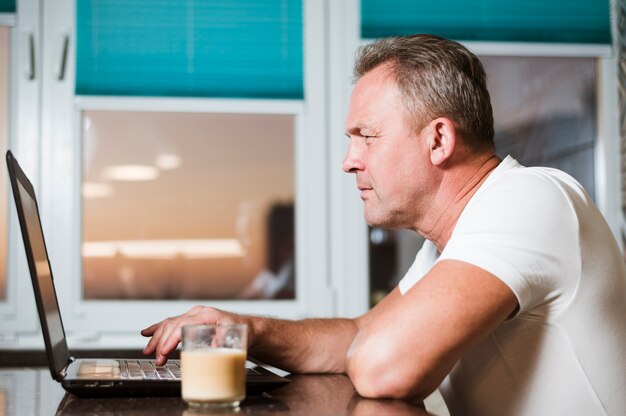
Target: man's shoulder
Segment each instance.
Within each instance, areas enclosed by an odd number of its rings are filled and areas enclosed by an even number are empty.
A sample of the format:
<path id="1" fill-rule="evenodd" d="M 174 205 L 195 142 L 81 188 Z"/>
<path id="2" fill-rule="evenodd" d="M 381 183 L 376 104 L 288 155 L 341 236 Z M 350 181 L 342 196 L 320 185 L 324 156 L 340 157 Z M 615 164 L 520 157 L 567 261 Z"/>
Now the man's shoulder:
<path id="1" fill-rule="evenodd" d="M 519 167 L 506 170 L 488 182 L 472 197 L 461 216 L 455 228 L 459 230 L 493 229 L 514 230 L 524 233 L 524 229 L 554 230 L 554 223 L 575 231 L 578 214 L 594 204 L 579 183 L 569 175 L 556 169 L 540 167 Z"/>
<path id="2" fill-rule="evenodd" d="M 536 200 L 544 204 L 551 203 L 568 203 L 575 199 L 590 200 L 589 196 L 578 181 L 566 172 L 550 167 L 526 167 L 519 165 L 501 173 L 491 181 L 487 183 L 481 193 L 487 196 L 499 194 L 508 198 L 523 198 L 527 201 Z"/>

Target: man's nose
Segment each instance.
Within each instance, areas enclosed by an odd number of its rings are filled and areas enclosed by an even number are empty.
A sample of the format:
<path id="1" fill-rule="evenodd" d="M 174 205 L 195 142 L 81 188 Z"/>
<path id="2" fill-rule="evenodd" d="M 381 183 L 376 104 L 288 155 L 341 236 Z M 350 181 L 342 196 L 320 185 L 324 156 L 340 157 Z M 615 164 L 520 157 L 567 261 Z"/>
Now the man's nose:
<path id="1" fill-rule="evenodd" d="M 364 170 L 364 165 L 362 156 L 362 152 L 359 150 L 359 146 L 356 144 L 354 140 L 351 140 L 347 151 L 343 161 L 343 168 L 344 172 L 349 173 L 355 173 Z"/>

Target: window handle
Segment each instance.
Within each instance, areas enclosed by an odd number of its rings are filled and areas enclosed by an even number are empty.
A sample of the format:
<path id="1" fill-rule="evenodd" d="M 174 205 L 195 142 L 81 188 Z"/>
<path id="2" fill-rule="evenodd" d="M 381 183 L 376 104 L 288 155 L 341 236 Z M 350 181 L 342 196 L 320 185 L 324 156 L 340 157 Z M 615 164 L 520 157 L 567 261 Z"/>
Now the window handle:
<path id="1" fill-rule="evenodd" d="M 54 73 L 58 81 L 62 81 L 65 76 L 66 63 L 69 44 L 69 37 L 67 33 L 59 34 L 58 43 L 58 49 L 57 60 L 54 66 Z"/>
<path id="2" fill-rule="evenodd" d="M 26 79 L 31 80 L 35 80 L 35 52 L 34 35 L 32 31 L 29 31 L 23 35 L 23 44 L 24 48 L 23 61 L 23 68 Z"/>

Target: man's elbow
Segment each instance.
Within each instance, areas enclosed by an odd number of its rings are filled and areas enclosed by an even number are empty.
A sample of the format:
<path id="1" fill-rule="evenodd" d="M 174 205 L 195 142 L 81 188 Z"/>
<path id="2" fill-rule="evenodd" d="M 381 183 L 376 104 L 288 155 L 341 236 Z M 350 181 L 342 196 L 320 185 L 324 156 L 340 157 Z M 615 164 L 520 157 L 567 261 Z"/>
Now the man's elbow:
<path id="1" fill-rule="evenodd" d="M 363 397 L 370 398 L 385 398 L 402 399 L 415 398 L 420 399 L 416 393 L 414 384 L 408 381 L 389 373 L 379 375 L 365 375 L 359 374 L 355 377 L 351 378 L 358 394 Z"/>
<path id="2" fill-rule="evenodd" d="M 350 361 L 348 368 L 348 374 L 357 392 L 362 396 L 368 398 L 384 398 L 403 399 L 422 400 L 430 394 L 437 386 L 430 387 L 427 378 L 416 368 L 399 359 L 395 360 L 384 357 L 360 357 L 357 353 Z"/>

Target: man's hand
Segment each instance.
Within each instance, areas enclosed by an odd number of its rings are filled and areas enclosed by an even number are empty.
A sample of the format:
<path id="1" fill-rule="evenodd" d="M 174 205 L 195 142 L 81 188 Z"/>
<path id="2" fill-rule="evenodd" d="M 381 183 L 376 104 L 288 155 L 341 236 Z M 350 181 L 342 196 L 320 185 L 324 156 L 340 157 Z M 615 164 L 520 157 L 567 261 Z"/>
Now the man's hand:
<path id="1" fill-rule="evenodd" d="M 188 325 L 211 324 L 217 323 L 228 324 L 238 322 L 237 315 L 231 314 L 211 307 L 201 306 L 195 306 L 187 312 L 178 316 L 168 318 L 141 331 L 142 336 L 152 337 L 143 351 L 144 355 L 150 355 L 156 352 L 156 365 L 164 365 L 167 361 L 167 357 L 177 346 L 181 340 L 181 331 L 183 326 Z"/>

